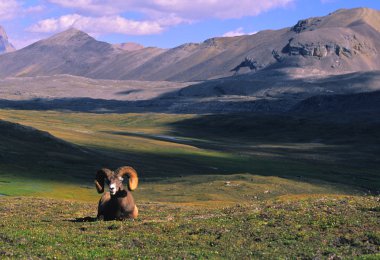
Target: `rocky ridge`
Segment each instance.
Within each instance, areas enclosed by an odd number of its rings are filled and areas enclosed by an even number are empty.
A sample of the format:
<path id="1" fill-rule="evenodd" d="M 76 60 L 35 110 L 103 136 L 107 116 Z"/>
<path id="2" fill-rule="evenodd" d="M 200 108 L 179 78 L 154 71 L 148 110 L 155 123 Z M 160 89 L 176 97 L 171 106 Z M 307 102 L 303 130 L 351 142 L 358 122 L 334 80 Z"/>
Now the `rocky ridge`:
<path id="1" fill-rule="evenodd" d="M 301 68 L 304 74 L 313 75 L 337 75 L 359 71 L 380 70 L 380 11 L 364 8 L 339 10 L 324 17 L 307 18 L 298 22 L 293 26 L 279 30 L 268 30 L 259 32 L 253 35 L 246 35 L 235 37 L 222 37 L 212 38 L 200 43 L 187 43 L 171 49 L 147 48 L 135 44 L 113 45 L 98 41 L 83 32 L 73 29 L 63 32 L 44 40 L 35 43 L 21 50 L 0 57 L 0 77 L 19 76 L 31 76 L 68 74 L 98 79 L 164 81 L 201 81 L 243 74 L 255 73 L 261 70 L 282 69 L 292 75 Z"/>

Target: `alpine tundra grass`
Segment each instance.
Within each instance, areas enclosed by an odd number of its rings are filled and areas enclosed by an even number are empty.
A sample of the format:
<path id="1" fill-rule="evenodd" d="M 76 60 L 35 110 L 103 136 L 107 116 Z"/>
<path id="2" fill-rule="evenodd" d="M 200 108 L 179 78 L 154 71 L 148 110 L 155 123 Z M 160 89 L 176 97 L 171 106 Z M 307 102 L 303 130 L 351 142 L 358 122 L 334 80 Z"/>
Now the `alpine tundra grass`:
<path id="1" fill-rule="evenodd" d="M 356 125 L 325 124 L 315 117 L 299 123 L 298 118 L 230 115 L 223 117 L 214 116 L 155 114 L 100 114 L 45 111 L 0 110 L 0 118 L 48 132 L 66 143 L 57 145 L 54 140 L 47 142 L 30 135 L 23 142 L 7 136 L 0 137 L 0 195 L 0 221 L 0 258 L 64 259 L 145 258 L 305 258 L 352 258 L 375 259 L 379 257 L 380 247 L 379 199 L 377 195 L 379 184 L 379 162 L 377 156 L 379 149 L 378 125 L 359 129 Z M 135 221 L 95 221 L 99 197 L 93 184 L 96 171 L 102 167 L 116 168 L 121 165 L 132 165 L 140 175 L 139 188 L 132 193 L 139 207 L 139 218 Z"/>

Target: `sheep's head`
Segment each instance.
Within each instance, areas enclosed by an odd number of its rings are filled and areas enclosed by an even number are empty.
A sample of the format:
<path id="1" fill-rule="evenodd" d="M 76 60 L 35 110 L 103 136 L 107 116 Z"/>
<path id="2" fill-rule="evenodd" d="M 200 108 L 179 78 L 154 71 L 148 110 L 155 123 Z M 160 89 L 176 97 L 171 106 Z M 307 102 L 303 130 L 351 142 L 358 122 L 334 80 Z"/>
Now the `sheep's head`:
<path id="1" fill-rule="evenodd" d="M 106 181 L 109 186 L 109 190 L 111 195 L 115 195 L 118 191 L 120 191 L 124 190 L 124 187 L 122 182 L 124 178 L 113 175 L 108 182 L 106 179 Z"/>
<path id="2" fill-rule="evenodd" d="M 132 167 L 124 166 L 119 168 L 114 172 L 108 169 L 104 168 L 98 171 L 96 175 L 95 185 L 98 193 L 104 193 L 104 184 L 107 183 L 109 187 L 110 194 L 115 195 L 119 191 L 124 190 L 123 182 L 125 174 L 129 177 L 128 188 L 131 191 L 137 188 L 138 183 L 138 179 L 136 171 Z"/>

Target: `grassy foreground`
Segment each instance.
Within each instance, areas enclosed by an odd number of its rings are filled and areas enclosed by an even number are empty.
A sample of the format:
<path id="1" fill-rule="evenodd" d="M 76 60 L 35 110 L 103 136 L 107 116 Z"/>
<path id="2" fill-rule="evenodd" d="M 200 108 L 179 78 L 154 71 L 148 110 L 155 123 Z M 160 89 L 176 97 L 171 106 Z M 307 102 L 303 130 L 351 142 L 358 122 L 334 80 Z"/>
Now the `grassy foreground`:
<path id="1" fill-rule="evenodd" d="M 194 258 L 275 259 L 279 258 L 298 259 L 340 259 L 345 258 L 376 259 L 380 258 L 380 214 L 379 197 L 354 197 L 340 196 L 330 197 L 322 196 L 317 198 L 309 197 L 290 197 L 214 209 L 186 207 L 155 203 L 140 204 L 141 214 L 137 221 L 92 221 L 96 208 L 94 203 L 74 202 L 61 200 L 39 199 L 20 197 L 0 199 L 0 258 L 45 259 L 116 259 L 140 258 L 147 259 L 167 258 L 183 259 Z"/>
<path id="2" fill-rule="evenodd" d="M 1 119 L 30 126 L 51 133 L 56 137 L 47 137 L 35 131 L 18 132 L 17 127 L 10 132 L 6 124 L 0 126 L 0 251 L 0 259 L 99 259 L 158 258 L 297 259 L 338 259 L 345 258 L 380 259 L 380 199 L 377 195 L 380 189 L 379 162 L 380 125 L 326 122 L 316 119 L 305 119 L 271 116 L 267 118 L 253 115 L 209 116 L 152 114 L 93 114 L 79 113 L 0 110 Z M 115 168 L 126 164 L 135 167 L 140 175 L 140 184 L 134 195 L 141 214 L 137 221 L 111 222 L 94 221 L 98 196 L 93 185 L 94 173 L 101 167 Z"/>

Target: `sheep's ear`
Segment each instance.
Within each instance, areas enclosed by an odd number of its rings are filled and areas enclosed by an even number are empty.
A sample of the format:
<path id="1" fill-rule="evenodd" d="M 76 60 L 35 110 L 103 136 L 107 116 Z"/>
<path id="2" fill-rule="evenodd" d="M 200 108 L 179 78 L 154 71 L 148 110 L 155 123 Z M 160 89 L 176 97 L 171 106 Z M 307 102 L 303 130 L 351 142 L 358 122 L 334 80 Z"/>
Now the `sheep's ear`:
<path id="1" fill-rule="evenodd" d="M 124 178 L 119 176 L 118 178 L 121 182 L 122 180 L 123 182 Z"/>
<path id="2" fill-rule="evenodd" d="M 112 171 L 108 169 L 104 168 L 100 170 L 99 170 L 96 175 L 95 184 L 96 190 L 97 188 L 98 193 L 103 193 L 104 191 L 104 183 L 106 178 L 109 180 L 112 175 Z"/>

